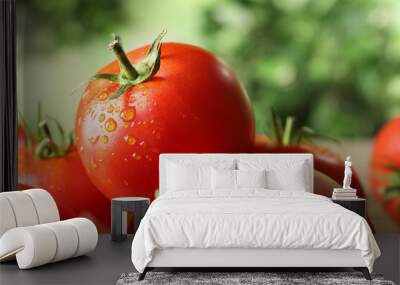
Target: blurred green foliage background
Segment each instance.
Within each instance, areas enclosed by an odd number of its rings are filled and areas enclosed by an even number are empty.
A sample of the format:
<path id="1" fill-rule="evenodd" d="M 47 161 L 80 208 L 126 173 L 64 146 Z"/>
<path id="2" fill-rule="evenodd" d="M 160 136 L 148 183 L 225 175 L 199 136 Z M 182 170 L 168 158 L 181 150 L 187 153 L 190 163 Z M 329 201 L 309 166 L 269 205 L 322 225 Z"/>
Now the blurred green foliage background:
<path id="1" fill-rule="evenodd" d="M 208 46 L 230 62 L 244 81 L 254 105 L 259 130 L 263 127 L 267 106 L 272 105 L 283 115 L 294 115 L 301 124 L 308 124 L 320 132 L 341 137 L 371 136 L 389 117 L 400 113 L 400 1 L 362 0 L 343 1 L 327 0 L 322 1 L 294 0 L 260 1 L 253 0 L 217 1 L 205 11 L 208 20 L 205 26 Z"/>
<path id="2" fill-rule="evenodd" d="M 215 52 L 235 70 L 246 88 L 253 104 L 258 132 L 268 132 L 266 125 L 269 107 L 273 106 L 281 116 L 295 115 L 298 124 L 310 126 L 319 132 L 341 138 L 372 137 L 385 121 L 400 113 L 400 1 L 394 0 L 269 0 L 221 0 L 217 1 L 177 0 L 128 1 L 117 0 L 18 0 L 19 88 L 19 104 L 28 119 L 34 118 L 36 102 L 42 101 L 46 112 L 59 118 L 68 128 L 72 128 L 78 97 L 69 96 L 71 90 L 112 59 L 106 48 L 112 30 L 121 34 L 127 49 L 149 43 L 154 36 L 165 27 L 169 30 L 166 40 L 193 43 Z"/>

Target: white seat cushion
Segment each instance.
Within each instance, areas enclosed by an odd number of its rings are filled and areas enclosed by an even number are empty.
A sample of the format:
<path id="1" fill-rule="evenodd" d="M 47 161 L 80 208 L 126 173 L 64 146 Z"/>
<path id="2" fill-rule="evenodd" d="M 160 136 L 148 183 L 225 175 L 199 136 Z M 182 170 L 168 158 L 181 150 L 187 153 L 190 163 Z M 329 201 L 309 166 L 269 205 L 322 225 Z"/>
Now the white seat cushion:
<path id="1" fill-rule="evenodd" d="M 64 222 L 71 224 L 76 230 L 78 234 L 78 246 L 76 251 L 73 257 L 80 256 L 92 251 L 96 248 L 98 240 L 98 233 L 96 227 L 93 222 L 88 219 L 82 218 L 76 218 L 72 219 L 66 220 Z"/>
<path id="2" fill-rule="evenodd" d="M 29 195 L 23 192 L 17 191 L 11 192 L 4 192 L 0 193 L 0 195 L 8 200 L 13 211 L 17 227 L 22 227 L 35 225 L 39 223 L 38 216 L 34 205 L 32 200 Z"/>
<path id="3" fill-rule="evenodd" d="M 20 191 L 4 192 L 0 193 L 0 237 L 8 230 L 15 227 L 21 227 L 59 221 L 60 218 L 57 206 L 51 195 L 46 191 L 42 189 L 28 189 L 30 190 Z"/>
<path id="4" fill-rule="evenodd" d="M 38 214 L 39 224 L 55 222 L 60 220 L 59 212 L 56 204 L 53 198 L 50 193 L 42 189 L 30 189 L 22 192 L 29 195 L 33 202 L 36 210 L 37 216 Z"/>
<path id="5" fill-rule="evenodd" d="M 11 229 L 17 227 L 17 226 L 13 210 L 9 201 L 4 196 L 0 195 L 0 237 L 6 232 Z"/>
<path id="6" fill-rule="evenodd" d="M 54 262 L 66 259 L 75 256 L 78 249 L 78 245 L 79 239 L 78 234 L 76 230 L 71 228 L 71 224 L 64 222 L 56 222 L 52 223 L 49 223 L 42 226 L 47 227 L 53 232 L 50 234 L 55 235 L 58 244 L 62 245 L 57 247 L 56 253 L 51 261 Z"/>
<path id="7" fill-rule="evenodd" d="M 20 269 L 27 269 L 77 256 L 85 254 L 95 249 L 98 239 L 98 235 L 96 227 L 90 220 L 83 218 L 75 218 L 73 219 L 51 223 L 25 227 L 20 227 L 14 228 L 6 232 L 0 239 L 0 261 L 4 261 L 16 257 L 18 265 Z"/>

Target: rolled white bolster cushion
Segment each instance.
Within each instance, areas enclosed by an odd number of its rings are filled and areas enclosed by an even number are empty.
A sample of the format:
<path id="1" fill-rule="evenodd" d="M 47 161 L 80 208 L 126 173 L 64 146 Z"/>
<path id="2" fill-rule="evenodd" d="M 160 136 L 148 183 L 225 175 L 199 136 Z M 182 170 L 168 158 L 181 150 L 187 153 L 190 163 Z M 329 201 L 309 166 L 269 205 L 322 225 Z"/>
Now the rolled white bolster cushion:
<path id="1" fill-rule="evenodd" d="M 0 195 L 0 237 L 6 232 L 10 229 L 15 228 L 16 226 L 16 222 L 12 207 L 11 206 L 9 200 L 4 197 Z"/>
<path id="2" fill-rule="evenodd" d="M 33 202 L 36 209 L 37 215 L 38 215 L 39 223 L 40 224 L 55 222 L 60 220 L 59 212 L 56 204 L 53 198 L 50 193 L 42 189 L 29 189 L 22 192 L 29 195 Z"/>
<path id="3" fill-rule="evenodd" d="M 61 222 L 57 222 L 45 224 L 43 226 L 48 228 L 52 231 L 56 238 L 57 245 L 56 250 L 54 257 L 50 262 L 55 262 L 73 257 L 78 247 L 78 242 L 79 240 L 78 233 L 70 224 L 63 221 Z"/>
<path id="4" fill-rule="evenodd" d="M 22 227 L 35 225 L 39 223 L 37 213 L 33 202 L 29 195 L 23 192 L 19 191 L 15 191 L 11 192 L 4 192 L 0 193 L 0 195 L 8 200 L 13 211 L 15 218 L 17 227 Z"/>
<path id="5" fill-rule="evenodd" d="M 95 225 L 91 220 L 84 218 L 75 218 L 63 221 L 70 224 L 75 228 L 78 233 L 78 247 L 74 255 L 74 257 L 82 255 L 92 251 L 96 248 L 98 240 L 98 234 L 97 229 Z"/>
<path id="6" fill-rule="evenodd" d="M 26 227 L 15 228 L 8 231 L 0 238 L 0 261 L 6 260 L 15 255 L 20 269 L 26 269 L 36 267 L 47 263 L 54 262 L 85 254 L 95 249 L 98 239 L 98 235 L 96 227 L 90 220 L 83 218 L 76 218 L 68 220 Z"/>
<path id="7" fill-rule="evenodd" d="M 12 259 L 11 258 L 15 255 L 20 269 L 26 269 L 42 265 L 51 262 L 56 252 L 57 246 L 57 242 L 54 233 L 48 228 L 41 225 L 35 225 L 37 226 L 21 227 L 15 228 L 8 231 L 0 238 L 0 261 Z"/>

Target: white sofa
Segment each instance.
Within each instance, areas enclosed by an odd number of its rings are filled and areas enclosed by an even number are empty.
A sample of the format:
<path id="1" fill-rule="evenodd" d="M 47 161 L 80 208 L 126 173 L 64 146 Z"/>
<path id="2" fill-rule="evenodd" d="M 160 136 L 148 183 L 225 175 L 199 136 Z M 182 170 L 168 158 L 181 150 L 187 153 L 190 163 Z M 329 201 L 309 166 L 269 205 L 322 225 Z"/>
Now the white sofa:
<path id="1" fill-rule="evenodd" d="M 20 269 L 27 269 L 62 260 L 86 254 L 96 248 L 98 237 L 96 226 L 89 219 L 83 218 L 77 218 L 61 221 L 56 203 L 49 193 L 42 189 L 32 189 L 23 191 L 4 192 L 0 193 L 0 262 L 16 259 Z"/>

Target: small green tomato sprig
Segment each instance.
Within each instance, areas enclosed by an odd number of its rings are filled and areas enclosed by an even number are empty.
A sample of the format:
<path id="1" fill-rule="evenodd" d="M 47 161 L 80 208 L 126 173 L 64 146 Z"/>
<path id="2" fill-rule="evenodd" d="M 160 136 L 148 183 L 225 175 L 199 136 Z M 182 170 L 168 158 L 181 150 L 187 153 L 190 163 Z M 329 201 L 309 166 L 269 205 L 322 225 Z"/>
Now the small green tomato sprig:
<path id="1" fill-rule="evenodd" d="M 269 113 L 269 126 L 271 130 L 271 139 L 274 144 L 279 146 L 294 145 L 298 145 L 305 142 L 311 142 L 315 139 L 329 140 L 339 144 L 339 141 L 338 139 L 322 134 L 318 133 L 310 127 L 304 126 L 296 126 L 295 121 L 297 120 L 292 116 L 288 116 L 285 121 L 284 126 L 282 119 L 276 112 L 273 108 L 270 108 Z"/>
<path id="2" fill-rule="evenodd" d="M 38 107 L 38 116 L 35 131 L 32 132 L 28 127 L 24 118 L 20 111 L 18 114 L 18 122 L 24 129 L 26 133 L 26 140 L 28 149 L 33 156 L 38 159 L 48 159 L 62 157 L 66 155 L 70 151 L 74 144 L 73 134 L 72 132 L 66 133 L 57 119 L 47 115 L 43 117 L 41 105 L 39 102 Z M 56 135 L 60 139 L 56 140 L 55 137 Z M 55 134 L 56 130 L 57 134 Z"/>
<path id="3" fill-rule="evenodd" d="M 391 173 L 387 174 L 381 174 L 377 175 L 379 179 L 380 179 L 386 183 L 388 185 L 380 189 L 386 201 L 387 200 L 396 199 L 400 198 L 400 168 L 394 165 L 386 165 L 387 169 L 389 169 Z"/>
<path id="4" fill-rule="evenodd" d="M 120 64 L 121 72 L 118 74 L 100 73 L 93 76 L 91 80 L 104 79 L 117 83 L 121 86 L 114 94 L 110 96 L 110 99 L 115 99 L 122 95 L 129 87 L 134 86 L 147 80 L 157 73 L 160 67 L 161 49 L 161 41 L 166 33 L 166 29 L 159 34 L 150 47 L 144 59 L 137 63 L 132 63 L 127 56 L 122 47 L 120 37 L 116 35 L 113 35 L 113 40 L 110 44 L 109 47 L 115 54 Z"/>

